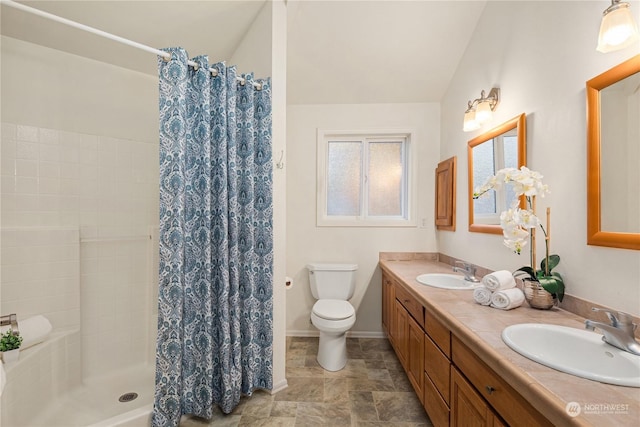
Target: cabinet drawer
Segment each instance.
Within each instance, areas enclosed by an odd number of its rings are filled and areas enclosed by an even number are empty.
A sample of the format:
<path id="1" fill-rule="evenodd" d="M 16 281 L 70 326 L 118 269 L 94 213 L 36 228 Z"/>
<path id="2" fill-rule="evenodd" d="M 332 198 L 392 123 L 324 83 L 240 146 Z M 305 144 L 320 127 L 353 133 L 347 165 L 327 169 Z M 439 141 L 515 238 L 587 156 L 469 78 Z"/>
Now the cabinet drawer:
<path id="1" fill-rule="evenodd" d="M 425 409 L 434 427 L 448 427 L 450 414 L 449 406 L 443 400 L 428 376 L 425 373 L 424 380 L 424 396 L 423 400 Z"/>
<path id="2" fill-rule="evenodd" d="M 425 331 L 432 339 L 444 354 L 447 358 L 451 359 L 451 334 L 447 327 L 445 326 L 429 312 L 425 309 L 425 314 L 424 327 Z"/>
<path id="3" fill-rule="evenodd" d="M 424 327 L 424 319 L 423 306 L 407 291 L 401 286 L 395 286 L 395 295 L 397 300 L 401 302 L 401 303 L 414 318 L 423 329 Z"/>
<path id="4" fill-rule="evenodd" d="M 445 402 L 449 405 L 450 391 L 450 360 L 445 356 L 431 339 L 429 336 L 425 336 L 425 370 L 426 372 Z"/>
<path id="5" fill-rule="evenodd" d="M 501 378 L 455 336 L 452 339 L 452 361 L 470 382 L 508 424 L 519 427 L 532 426 L 550 426 L 554 425 L 545 418 L 514 389 Z"/>

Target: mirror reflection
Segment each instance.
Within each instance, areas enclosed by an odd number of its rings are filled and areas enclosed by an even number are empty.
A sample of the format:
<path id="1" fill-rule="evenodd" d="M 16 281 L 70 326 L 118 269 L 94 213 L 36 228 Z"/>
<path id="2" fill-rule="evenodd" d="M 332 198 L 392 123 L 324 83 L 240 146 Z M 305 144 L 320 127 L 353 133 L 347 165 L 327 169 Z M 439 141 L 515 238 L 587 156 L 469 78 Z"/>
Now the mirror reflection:
<path id="1" fill-rule="evenodd" d="M 591 79 L 586 83 L 587 107 L 587 243 L 593 245 L 640 250 L 640 175 L 638 164 L 640 157 L 640 74 L 640 54 Z"/>
<path id="2" fill-rule="evenodd" d="M 469 141 L 468 146 L 469 186 L 469 231 L 501 234 L 499 215 L 510 206 L 515 197 L 511 184 L 504 187 L 499 191 L 492 190 L 478 199 L 473 199 L 473 190 L 484 183 L 487 178 L 495 174 L 498 170 L 509 167 L 518 168 L 525 165 L 526 153 L 526 144 L 525 113 Z"/>
<path id="3" fill-rule="evenodd" d="M 601 229 L 617 232 L 640 233 L 640 171 L 637 164 L 640 159 L 640 87 L 640 73 L 636 73 L 607 87 L 600 91 L 601 115 L 601 199 L 602 203 L 601 222 Z"/>

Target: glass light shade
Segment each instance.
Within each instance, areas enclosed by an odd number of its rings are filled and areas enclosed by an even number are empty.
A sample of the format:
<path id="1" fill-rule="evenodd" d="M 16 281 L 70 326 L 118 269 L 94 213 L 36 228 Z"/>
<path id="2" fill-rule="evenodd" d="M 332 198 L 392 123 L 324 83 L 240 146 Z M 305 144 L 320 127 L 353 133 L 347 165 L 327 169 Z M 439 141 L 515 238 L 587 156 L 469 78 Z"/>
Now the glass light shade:
<path id="1" fill-rule="evenodd" d="M 638 40 L 638 30 L 632 14 L 629 7 L 628 3 L 620 3 L 616 9 L 604 14 L 600 28 L 597 50 L 601 52 L 605 53 L 621 49 L 626 47 Z"/>
<path id="2" fill-rule="evenodd" d="M 486 101 L 480 102 L 477 106 L 475 114 L 475 119 L 479 124 L 483 124 L 492 118 L 492 113 L 490 101 Z"/>
<path id="3" fill-rule="evenodd" d="M 468 131 L 472 131 L 477 129 L 480 128 L 480 124 L 476 120 L 476 114 L 474 110 L 467 110 L 469 111 L 465 112 L 464 118 L 463 131 L 468 132 Z"/>

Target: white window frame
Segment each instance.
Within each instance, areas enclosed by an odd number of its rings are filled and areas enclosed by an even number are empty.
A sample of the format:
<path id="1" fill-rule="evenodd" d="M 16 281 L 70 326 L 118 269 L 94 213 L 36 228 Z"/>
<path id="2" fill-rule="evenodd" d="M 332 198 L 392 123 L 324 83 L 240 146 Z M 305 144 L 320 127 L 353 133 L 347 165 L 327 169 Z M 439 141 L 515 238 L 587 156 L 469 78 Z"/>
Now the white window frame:
<path id="1" fill-rule="evenodd" d="M 333 130 L 317 129 L 317 213 L 316 220 L 317 226 L 342 227 L 416 227 L 417 188 L 415 151 L 415 131 L 411 129 L 353 130 Z M 332 141 L 359 141 L 375 142 L 404 141 L 403 177 L 405 184 L 401 197 L 403 214 L 399 216 L 382 217 L 378 216 L 372 217 L 367 215 L 366 208 L 368 204 L 367 186 L 368 150 L 364 150 L 360 182 L 362 190 L 360 202 L 360 216 L 327 216 L 327 164 L 329 144 Z"/>
<path id="2" fill-rule="evenodd" d="M 506 191 L 504 187 L 502 188 L 490 190 L 495 192 L 495 204 L 497 212 L 486 214 L 482 214 L 474 213 L 474 222 L 481 224 L 499 224 L 501 212 L 509 208 L 506 201 Z M 493 160 L 494 168 L 494 174 L 505 167 L 504 140 L 505 136 L 513 137 L 514 135 L 506 133 L 493 138 L 494 156 Z"/>

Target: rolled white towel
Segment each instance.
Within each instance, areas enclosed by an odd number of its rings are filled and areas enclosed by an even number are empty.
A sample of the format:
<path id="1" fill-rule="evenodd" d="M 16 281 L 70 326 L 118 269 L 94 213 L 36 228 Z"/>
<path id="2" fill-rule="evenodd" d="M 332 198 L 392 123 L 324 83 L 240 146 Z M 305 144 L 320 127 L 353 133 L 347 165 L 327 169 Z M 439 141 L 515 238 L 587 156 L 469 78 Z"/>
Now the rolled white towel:
<path id="1" fill-rule="evenodd" d="M 36 315 L 23 320 L 18 320 L 18 329 L 23 340 L 19 350 L 24 350 L 47 339 L 52 330 L 52 326 L 49 320 L 45 317 L 41 315 Z M 3 333 L 11 327 L 8 326 L 3 326 L 0 331 Z"/>
<path id="2" fill-rule="evenodd" d="M 491 304 L 492 292 L 487 288 L 483 286 L 478 286 L 480 287 L 475 288 L 473 294 L 474 301 L 479 304 L 487 306 Z"/>
<path id="3" fill-rule="evenodd" d="M 521 289 L 515 288 L 508 289 L 499 291 L 493 293 L 491 300 L 491 305 L 492 307 L 504 310 L 510 310 L 516 308 L 520 306 L 524 303 L 525 298 L 524 294 Z"/>
<path id="4" fill-rule="evenodd" d="M 504 290 L 512 288 L 516 286 L 515 280 L 511 272 L 507 270 L 501 270 L 489 274 L 484 276 L 482 280 L 482 283 L 485 287 L 494 292 L 500 290 Z"/>

